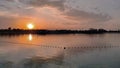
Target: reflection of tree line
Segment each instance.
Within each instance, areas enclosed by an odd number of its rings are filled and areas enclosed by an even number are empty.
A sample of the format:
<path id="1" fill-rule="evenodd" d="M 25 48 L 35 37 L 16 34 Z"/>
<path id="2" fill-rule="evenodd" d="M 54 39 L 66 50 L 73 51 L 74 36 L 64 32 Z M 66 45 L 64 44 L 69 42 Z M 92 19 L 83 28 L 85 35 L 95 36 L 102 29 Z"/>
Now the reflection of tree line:
<path id="1" fill-rule="evenodd" d="M 33 30 L 29 30 L 17 29 L 13 29 L 9 28 L 7 29 L 0 29 L 0 35 L 14 35 L 27 34 L 42 34 L 40 35 L 44 34 L 42 35 L 47 34 L 97 34 L 110 33 L 120 33 L 120 30 L 112 30 L 98 29 L 94 29 L 92 28 L 88 30 L 41 30 L 43 29 L 39 30 L 40 29 Z"/>

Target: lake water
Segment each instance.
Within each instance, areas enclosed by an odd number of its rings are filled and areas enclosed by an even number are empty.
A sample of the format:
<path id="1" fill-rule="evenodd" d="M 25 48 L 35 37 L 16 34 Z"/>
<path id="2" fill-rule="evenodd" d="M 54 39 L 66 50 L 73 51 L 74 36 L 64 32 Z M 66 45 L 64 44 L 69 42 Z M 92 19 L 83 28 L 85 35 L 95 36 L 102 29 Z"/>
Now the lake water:
<path id="1" fill-rule="evenodd" d="M 30 34 L 28 35 L 10 36 L 0 36 L 0 68 L 120 68 L 120 34 L 95 34 L 91 35 L 83 34 L 78 34 L 72 35 L 74 34 L 58 35 L 34 35 Z"/>

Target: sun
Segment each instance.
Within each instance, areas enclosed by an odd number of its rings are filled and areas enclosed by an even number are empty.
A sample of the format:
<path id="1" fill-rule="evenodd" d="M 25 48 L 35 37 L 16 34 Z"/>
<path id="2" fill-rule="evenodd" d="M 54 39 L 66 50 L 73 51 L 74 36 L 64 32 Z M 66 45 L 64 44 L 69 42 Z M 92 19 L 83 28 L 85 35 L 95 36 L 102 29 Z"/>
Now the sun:
<path id="1" fill-rule="evenodd" d="M 31 23 L 27 24 L 27 26 L 28 29 L 33 29 L 34 27 L 35 26 Z"/>

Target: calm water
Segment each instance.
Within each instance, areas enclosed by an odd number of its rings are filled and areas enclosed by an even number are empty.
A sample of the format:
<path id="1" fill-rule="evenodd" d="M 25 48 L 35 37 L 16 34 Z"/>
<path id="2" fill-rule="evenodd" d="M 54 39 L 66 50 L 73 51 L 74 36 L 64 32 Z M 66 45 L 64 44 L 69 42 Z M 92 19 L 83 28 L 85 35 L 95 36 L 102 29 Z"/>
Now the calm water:
<path id="1" fill-rule="evenodd" d="M 75 35 L 34 35 L 28 34 L 30 35 L 11 36 L 0 36 L 0 68 L 120 68 L 120 34 L 114 34 L 88 35 L 83 34 Z"/>

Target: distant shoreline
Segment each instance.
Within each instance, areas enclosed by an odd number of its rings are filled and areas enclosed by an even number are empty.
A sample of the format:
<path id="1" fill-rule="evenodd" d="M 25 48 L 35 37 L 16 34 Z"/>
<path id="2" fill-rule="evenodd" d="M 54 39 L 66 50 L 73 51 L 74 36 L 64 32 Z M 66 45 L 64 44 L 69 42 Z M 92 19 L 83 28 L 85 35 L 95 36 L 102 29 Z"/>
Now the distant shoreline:
<path id="1" fill-rule="evenodd" d="M 0 35 L 15 35 L 28 34 L 36 34 L 40 35 L 53 34 L 99 34 L 112 33 L 120 33 L 120 30 L 108 30 L 110 31 L 103 29 L 96 29 L 82 30 L 37 30 L 39 29 L 34 30 L 30 30 L 16 29 L 0 29 Z"/>

